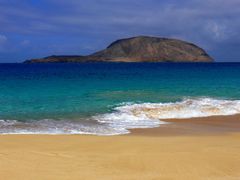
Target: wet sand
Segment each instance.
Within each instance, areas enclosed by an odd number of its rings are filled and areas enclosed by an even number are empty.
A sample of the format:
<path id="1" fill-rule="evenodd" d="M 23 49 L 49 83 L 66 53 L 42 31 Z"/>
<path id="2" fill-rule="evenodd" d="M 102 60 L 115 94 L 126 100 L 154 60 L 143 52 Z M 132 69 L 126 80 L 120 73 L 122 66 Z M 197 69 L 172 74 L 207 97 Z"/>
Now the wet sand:
<path id="1" fill-rule="evenodd" d="M 74 135 L 4 135 L 0 136 L 0 179 L 9 180 L 21 179 L 28 180 L 44 180 L 65 179 L 69 180 L 100 179 L 108 180 L 121 179 L 134 179 L 138 180 L 145 179 L 162 179 L 166 180 L 177 179 L 189 180 L 196 179 L 231 180 L 240 179 L 240 115 L 235 116 L 228 116 L 175 120 L 166 120 L 172 123 L 153 129 L 134 129 L 130 135 L 102 137 L 96 136 Z"/>
<path id="2" fill-rule="evenodd" d="M 164 124 L 159 127 L 160 128 L 146 129 L 137 129 L 131 130 L 131 135 L 155 136 L 167 136 L 196 135 L 213 135 L 238 132 L 240 133 L 240 115 L 234 115 L 230 116 L 216 116 L 200 118 L 180 119 L 170 119 L 164 120 L 164 121 L 170 124 Z"/>

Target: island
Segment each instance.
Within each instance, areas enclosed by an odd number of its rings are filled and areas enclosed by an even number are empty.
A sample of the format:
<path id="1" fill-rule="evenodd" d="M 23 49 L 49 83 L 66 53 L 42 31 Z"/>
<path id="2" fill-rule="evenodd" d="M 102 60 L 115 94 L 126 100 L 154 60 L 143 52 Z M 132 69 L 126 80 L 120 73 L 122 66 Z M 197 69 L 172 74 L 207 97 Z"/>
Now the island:
<path id="1" fill-rule="evenodd" d="M 26 60 L 24 63 L 56 63 L 79 62 L 213 62 L 213 58 L 208 55 L 206 51 L 194 44 L 184 41 L 176 39 L 164 38 L 144 36 L 139 36 L 117 40 L 109 45 L 106 49 L 102 50 L 86 56 L 68 56 L 64 55 L 58 56 L 54 55 L 43 58 Z"/>

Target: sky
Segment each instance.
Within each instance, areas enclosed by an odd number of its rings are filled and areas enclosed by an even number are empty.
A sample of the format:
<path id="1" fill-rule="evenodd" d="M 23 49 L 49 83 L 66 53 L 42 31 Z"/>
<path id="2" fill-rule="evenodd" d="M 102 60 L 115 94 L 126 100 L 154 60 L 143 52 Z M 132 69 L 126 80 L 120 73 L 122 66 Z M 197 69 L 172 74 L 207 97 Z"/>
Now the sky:
<path id="1" fill-rule="evenodd" d="M 0 0 L 0 62 L 21 62 L 27 59 L 44 57 L 51 55 L 86 55 L 105 48 L 113 41 L 118 39 L 141 35 L 175 38 L 191 42 L 203 48 L 218 62 L 240 62 L 240 0 Z"/>

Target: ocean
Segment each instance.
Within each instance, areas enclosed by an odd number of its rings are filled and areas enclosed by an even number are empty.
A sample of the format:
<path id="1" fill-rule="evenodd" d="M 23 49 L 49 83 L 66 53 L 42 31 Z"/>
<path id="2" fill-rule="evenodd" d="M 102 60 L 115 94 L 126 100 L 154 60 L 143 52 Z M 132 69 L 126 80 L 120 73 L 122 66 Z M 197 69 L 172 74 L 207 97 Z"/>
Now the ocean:
<path id="1" fill-rule="evenodd" d="M 165 124 L 164 119 L 175 118 L 184 118 L 201 117 L 221 115 L 231 115 L 240 113 L 240 63 L 107 63 L 31 64 L 19 64 L 0 64 L 0 134 L 80 134 L 107 135 L 128 134 L 130 129 L 139 128 L 151 128 L 161 126 L 161 124 Z"/>

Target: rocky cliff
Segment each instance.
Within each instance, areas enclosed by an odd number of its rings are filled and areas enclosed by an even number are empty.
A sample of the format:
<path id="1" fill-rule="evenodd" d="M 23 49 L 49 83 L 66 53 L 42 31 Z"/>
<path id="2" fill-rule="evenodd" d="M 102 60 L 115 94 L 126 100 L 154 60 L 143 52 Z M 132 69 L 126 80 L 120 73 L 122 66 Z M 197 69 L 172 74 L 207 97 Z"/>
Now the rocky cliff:
<path id="1" fill-rule="evenodd" d="M 86 56 L 51 56 L 43 58 L 37 59 L 33 59 L 25 61 L 27 63 L 40 63 L 73 62 L 212 62 L 213 60 L 203 49 L 191 43 L 180 40 L 175 39 L 152 37 L 144 36 L 136 37 L 118 40 L 109 45 L 106 49 Z"/>

